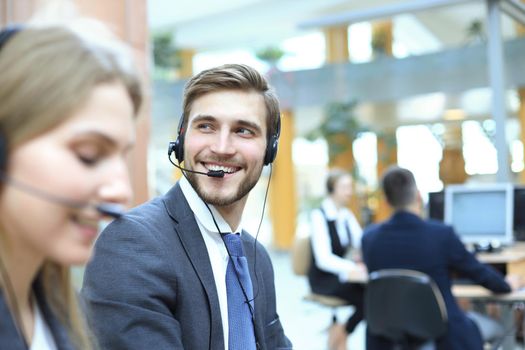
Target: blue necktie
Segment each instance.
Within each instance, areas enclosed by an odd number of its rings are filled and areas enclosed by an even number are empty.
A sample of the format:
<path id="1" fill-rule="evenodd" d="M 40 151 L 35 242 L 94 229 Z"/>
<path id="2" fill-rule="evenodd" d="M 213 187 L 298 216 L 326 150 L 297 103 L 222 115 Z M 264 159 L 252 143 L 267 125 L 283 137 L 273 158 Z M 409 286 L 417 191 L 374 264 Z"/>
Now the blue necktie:
<path id="1" fill-rule="evenodd" d="M 229 334 L 229 350 L 256 350 L 256 345 L 254 331 L 254 326 L 252 322 L 252 315 L 250 311 L 249 306 L 246 302 L 246 298 L 251 301 L 253 297 L 253 289 L 249 272 L 247 260 L 244 253 L 240 236 L 237 234 L 225 234 L 223 238 L 225 245 L 231 256 L 228 262 L 226 273 L 226 283 L 228 310 Z M 250 302 L 253 311 L 253 300 Z M 243 292 L 243 288 L 246 295 L 246 297 Z M 242 288 L 239 284 L 240 281 Z"/>

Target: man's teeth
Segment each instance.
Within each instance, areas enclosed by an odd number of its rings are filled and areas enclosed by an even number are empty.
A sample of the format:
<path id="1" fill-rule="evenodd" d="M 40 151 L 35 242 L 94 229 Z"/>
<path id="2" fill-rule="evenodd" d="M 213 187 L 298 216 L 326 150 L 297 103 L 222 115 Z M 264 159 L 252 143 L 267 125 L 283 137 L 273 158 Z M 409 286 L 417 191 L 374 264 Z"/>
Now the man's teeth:
<path id="1" fill-rule="evenodd" d="M 226 173 L 232 173 L 236 171 L 236 168 L 228 167 L 217 165 L 207 165 L 207 169 L 213 171 L 222 171 Z"/>

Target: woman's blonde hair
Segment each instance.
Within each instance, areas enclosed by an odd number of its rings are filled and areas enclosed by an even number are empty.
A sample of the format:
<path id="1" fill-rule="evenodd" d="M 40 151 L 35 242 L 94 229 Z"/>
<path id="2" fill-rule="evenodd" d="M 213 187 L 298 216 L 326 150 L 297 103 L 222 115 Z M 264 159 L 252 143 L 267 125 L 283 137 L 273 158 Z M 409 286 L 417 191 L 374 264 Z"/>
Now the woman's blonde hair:
<path id="1" fill-rule="evenodd" d="M 22 29 L 6 42 L 0 52 L 0 102 L 0 127 L 6 137 L 9 149 L 54 127 L 67 118 L 86 101 L 95 86 L 119 80 L 125 85 L 137 113 L 141 103 L 142 95 L 139 80 L 130 62 L 125 60 L 120 51 L 113 50 L 107 45 L 101 45 L 65 27 L 28 28 Z"/>
<path id="2" fill-rule="evenodd" d="M 111 44 L 102 44 L 62 25 L 52 27 L 25 27 L 8 39 L 0 50 L 0 136 L 6 149 L 0 149 L 7 157 L 13 148 L 53 128 L 68 118 L 86 102 L 94 88 L 103 83 L 121 82 L 125 87 L 133 104 L 135 115 L 138 114 L 142 100 L 142 93 L 139 79 L 129 55 L 122 52 L 122 44 L 116 41 Z M 77 348 L 88 349 L 93 347 L 78 308 L 75 292 L 72 287 L 69 268 L 46 260 L 38 278 L 42 283 L 46 299 L 60 320 L 64 324 Z"/>

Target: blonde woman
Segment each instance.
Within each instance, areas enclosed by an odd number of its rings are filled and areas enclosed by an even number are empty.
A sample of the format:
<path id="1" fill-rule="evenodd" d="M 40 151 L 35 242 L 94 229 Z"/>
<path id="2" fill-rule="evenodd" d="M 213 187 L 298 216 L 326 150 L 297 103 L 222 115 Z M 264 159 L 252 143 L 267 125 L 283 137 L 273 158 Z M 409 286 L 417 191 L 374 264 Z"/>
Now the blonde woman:
<path id="1" fill-rule="evenodd" d="M 86 263 L 90 256 L 93 242 L 97 235 L 99 221 L 107 214 L 118 215 L 111 205 L 129 203 L 131 191 L 126 158 L 134 142 L 134 119 L 140 106 L 142 97 L 138 78 L 129 61 L 108 45 L 100 45 L 64 27 L 4 29 L 0 34 L 0 288 L 0 349 L 89 349 L 95 346 L 84 325 L 70 281 L 69 266 Z"/>

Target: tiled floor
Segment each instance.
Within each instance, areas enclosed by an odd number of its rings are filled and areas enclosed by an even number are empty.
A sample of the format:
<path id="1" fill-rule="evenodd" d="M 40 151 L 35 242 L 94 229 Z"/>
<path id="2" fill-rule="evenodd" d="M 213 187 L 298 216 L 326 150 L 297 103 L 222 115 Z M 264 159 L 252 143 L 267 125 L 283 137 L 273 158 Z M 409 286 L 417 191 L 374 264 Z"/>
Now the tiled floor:
<path id="1" fill-rule="evenodd" d="M 292 271 L 290 257 L 287 252 L 279 252 L 269 250 L 274 265 L 277 296 L 277 307 L 286 333 L 294 345 L 294 349 L 301 350 L 327 350 L 327 328 L 331 321 L 331 310 L 308 301 L 303 300 L 303 296 L 309 292 L 308 284 L 305 277 L 296 276 Z M 364 350 L 364 341 L 365 325 L 363 321 L 348 339 L 348 350 Z M 344 322 L 352 311 L 352 307 L 343 307 L 338 309 L 338 319 Z"/>

